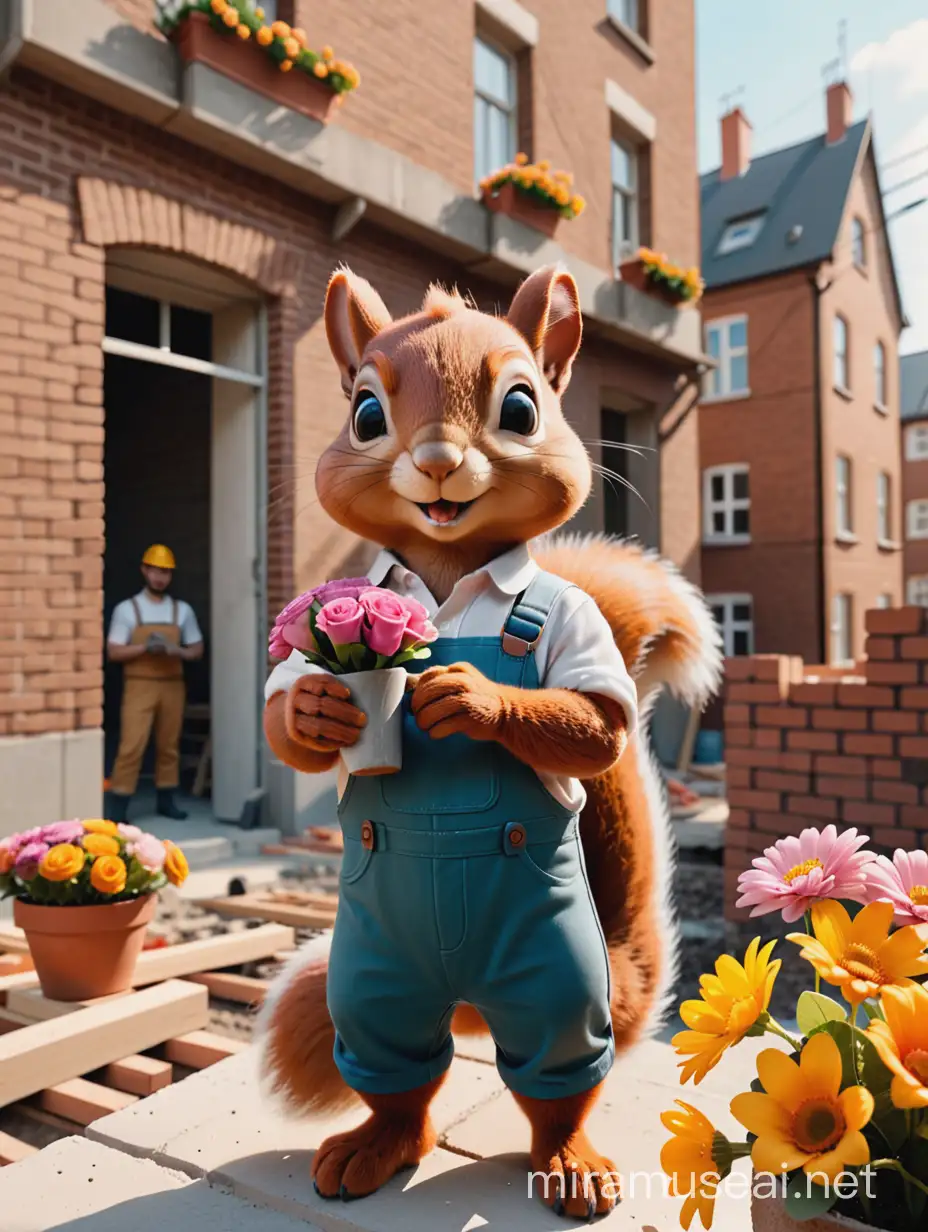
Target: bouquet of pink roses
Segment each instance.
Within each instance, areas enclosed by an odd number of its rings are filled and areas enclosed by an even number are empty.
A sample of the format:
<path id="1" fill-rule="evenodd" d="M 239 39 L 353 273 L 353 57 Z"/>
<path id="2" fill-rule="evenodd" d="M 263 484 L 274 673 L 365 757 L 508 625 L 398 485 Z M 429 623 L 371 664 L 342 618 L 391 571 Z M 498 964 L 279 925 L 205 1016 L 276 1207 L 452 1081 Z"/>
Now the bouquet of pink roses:
<path id="1" fill-rule="evenodd" d="M 427 645 L 438 637 L 438 631 L 430 621 L 425 607 L 415 600 L 372 585 L 367 578 L 354 578 L 328 582 L 301 595 L 286 606 L 278 617 L 270 637 L 269 653 L 272 658 L 285 659 L 297 648 L 310 662 L 335 674 L 340 674 L 398 667 L 414 659 L 425 659 L 431 655 Z"/>

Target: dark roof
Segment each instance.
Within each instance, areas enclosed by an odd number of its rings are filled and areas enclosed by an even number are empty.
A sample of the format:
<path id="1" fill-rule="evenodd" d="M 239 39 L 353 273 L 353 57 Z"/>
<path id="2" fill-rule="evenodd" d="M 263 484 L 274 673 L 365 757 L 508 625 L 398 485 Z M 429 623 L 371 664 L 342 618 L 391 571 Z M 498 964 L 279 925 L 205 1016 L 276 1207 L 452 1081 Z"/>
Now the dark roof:
<path id="1" fill-rule="evenodd" d="M 701 176 L 702 275 L 709 289 L 815 264 L 828 257 L 834 246 L 852 179 L 868 134 L 869 122 L 865 120 L 850 127 L 843 141 L 828 146 L 824 135 L 754 159 L 744 175 L 722 182 L 719 168 Z M 731 222 L 764 211 L 764 225 L 753 244 L 722 256 L 716 252 L 725 227 Z M 789 242 L 787 236 L 797 224 L 802 230 L 797 240 Z"/>
<path id="2" fill-rule="evenodd" d="M 928 350 L 900 357 L 900 412 L 902 420 L 909 420 L 928 417 Z"/>

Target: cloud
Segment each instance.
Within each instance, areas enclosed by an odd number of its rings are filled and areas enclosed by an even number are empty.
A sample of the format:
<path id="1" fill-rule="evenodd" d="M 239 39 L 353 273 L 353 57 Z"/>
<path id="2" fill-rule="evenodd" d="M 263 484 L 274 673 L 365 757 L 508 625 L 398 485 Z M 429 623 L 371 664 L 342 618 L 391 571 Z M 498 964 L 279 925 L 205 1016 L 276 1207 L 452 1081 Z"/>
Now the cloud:
<path id="1" fill-rule="evenodd" d="M 850 67 L 853 73 L 862 75 L 877 74 L 893 81 L 896 93 L 901 96 L 914 94 L 928 90 L 928 74 L 925 67 L 928 62 L 928 19 L 919 19 L 907 26 L 897 29 L 884 42 L 871 42 L 856 52 L 852 58 Z"/>

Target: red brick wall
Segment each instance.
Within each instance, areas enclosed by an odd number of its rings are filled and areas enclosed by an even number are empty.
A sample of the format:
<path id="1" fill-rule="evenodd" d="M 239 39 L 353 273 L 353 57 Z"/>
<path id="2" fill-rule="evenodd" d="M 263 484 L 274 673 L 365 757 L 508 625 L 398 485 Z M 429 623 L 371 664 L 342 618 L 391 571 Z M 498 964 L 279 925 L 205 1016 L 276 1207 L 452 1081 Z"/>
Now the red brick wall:
<path id="1" fill-rule="evenodd" d="M 866 613 L 868 659 L 852 674 L 835 669 L 806 667 L 798 657 L 768 655 L 727 661 L 724 719 L 730 815 L 725 847 L 726 909 L 734 919 L 737 878 L 774 841 L 809 826 L 853 826 L 870 835 L 874 846 L 911 848 L 928 845 L 928 617 L 923 608 L 907 607 Z"/>

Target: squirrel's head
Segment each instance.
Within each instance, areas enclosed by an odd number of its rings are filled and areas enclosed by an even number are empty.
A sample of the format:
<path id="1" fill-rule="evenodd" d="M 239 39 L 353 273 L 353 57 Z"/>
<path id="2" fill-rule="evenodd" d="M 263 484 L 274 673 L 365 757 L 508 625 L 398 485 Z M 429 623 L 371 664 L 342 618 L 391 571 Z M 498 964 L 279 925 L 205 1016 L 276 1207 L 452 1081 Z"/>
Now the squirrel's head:
<path id="1" fill-rule="evenodd" d="M 526 541 L 567 521 L 585 501 L 592 481 L 588 453 L 563 416 L 560 404 L 581 339 L 581 318 L 575 281 L 567 272 L 551 266 L 530 276 L 520 287 L 505 318 L 481 313 L 457 295 L 431 288 L 420 311 L 394 322 L 374 288 L 347 270 L 336 271 L 329 284 L 325 304 L 325 329 L 350 405 L 347 423 L 318 463 L 316 485 L 321 504 L 335 521 L 364 537 L 399 551 L 425 543 L 498 546 Z"/>

